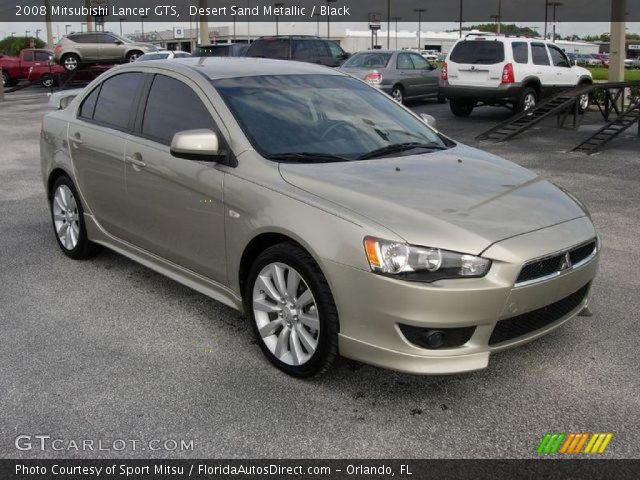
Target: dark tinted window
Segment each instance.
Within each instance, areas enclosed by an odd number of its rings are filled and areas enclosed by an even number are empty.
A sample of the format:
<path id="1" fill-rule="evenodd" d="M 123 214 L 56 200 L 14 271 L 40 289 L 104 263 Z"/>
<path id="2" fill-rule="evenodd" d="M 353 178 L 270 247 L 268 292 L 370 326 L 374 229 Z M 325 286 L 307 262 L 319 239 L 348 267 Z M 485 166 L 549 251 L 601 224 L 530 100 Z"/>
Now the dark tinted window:
<path id="1" fill-rule="evenodd" d="M 266 39 L 260 39 L 255 41 L 248 50 L 247 56 L 254 57 L 260 57 L 276 59 L 289 59 L 289 40 L 281 38 L 268 38 Z"/>
<path id="2" fill-rule="evenodd" d="M 312 60 L 319 56 L 321 56 L 318 49 L 317 42 L 310 40 L 294 40 L 292 47 L 292 60 Z"/>
<path id="3" fill-rule="evenodd" d="M 143 78 L 143 74 L 139 73 L 125 73 L 111 77 L 103 82 L 100 94 L 96 104 L 94 116 L 94 120 L 100 122 L 122 129 L 127 128 L 135 107 L 134 102 Z"/>
<path id="4" fill-rule="evenodd" d="M 91 34 L 79 34 L 77 35 L 72 35 L 68 36 L 69 39 L 77 43 L 95 43 L 96 41 L 96 36 Z"/>
<path id="5" fill-rule="evenodd" d="M 430 64 L 425 58 L 420 55 L 416 54 L 409 54 L 415 69 L 424 70 L 430 69 Z"/>
<path id="6" fill-rule="evenodd" d="M 552 60 L 554 66 L 563 67 L 570 67 L 570 63 L 564 53 L 561 49 L 553 45 L 548 45 L 549 50 Z"/>
<path id="7" fill-rule="evenodd" d="M 391 53 L 373 53 L 364 52 L 360 53 L 356 53 L 343 64 L 344 67 L 351 68 L 382 68 L 386 67 L 392 55 Z"/>
<path id="8" fill-rule="evenodd" d="M 153 82 L 146 105 L 142 129 L 142 133 L 162 143 L 169 145 L 175 133 L 180 131 L 196 129 L 209 129 L 214 130 L 213 120 L 198 96 L 189 86 L 175 79 L 161 75 L 156 75 Z"/>
<path id="9" fill-rule="evenodd" d="M 51 55 L 49 52 L 43 51 L 36 51 L 35 54 L 35 60 L 38 61 L 47 61 L 49 60 Z"/>
<path id="10" fill-rule="evenodd" d="M 22 59 L 27 62 L 34 61 L 34 51 L 32 50 L 28 50 L 22 53 Z"/>
<path id="11" fill-rule="evenodd" d="M 502 42 L 493 40 L 466 40 L 456 44 L 450 56 L 452 62 L 464 64 L 480 64 L 487 65 L 499 63 L 504 61 L 504 45 Z"/>
<path id="12" fill-rule="evenodd" d="M 522 64 L 527 64 L 529 60 L 528 45 L 526 42 L 512 42 L 513 57 L 515 62 Z"/>
<path id="13" fill-rule="evenodd" d="M 100 90 L 100 86 L 98 86 L 85 98 L 80 108 L 79 113 L 79 117 L 89 119 L 93 118 L 94 111 L 98 94 Z"/>
<path id="14" fill-rule="evenodd" d="M 336 59 L 340 59 L 344 58 L 344 50 L 336 43 L 332 41 L 327 41 L 325 46 L 329 49 L 331 56 L 332 56 Z"/>
<path id="15" fill-rule="evenodd" d="M 105 34 L 100 34 L 96 36 L 96 41 L 100 43 L 104 43 L 113 44 L 115 43 L 117 39 L 111 35 Z"/>
<path id="16" fill-rule="evenodd" d="M 550 65 L 549 59 L 545 45 L 543 44 L 532 43 L 531 46 L 533 63 L 537 65 Z"/>

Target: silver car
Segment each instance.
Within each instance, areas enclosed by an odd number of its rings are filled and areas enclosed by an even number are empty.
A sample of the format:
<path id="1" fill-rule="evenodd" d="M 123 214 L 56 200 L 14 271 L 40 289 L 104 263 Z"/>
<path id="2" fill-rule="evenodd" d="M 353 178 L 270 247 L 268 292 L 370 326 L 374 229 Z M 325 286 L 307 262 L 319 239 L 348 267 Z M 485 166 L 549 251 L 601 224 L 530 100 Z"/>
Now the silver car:
<path id="1" fill-rule="evenodd" d="M 440 69 L 417 52 L 403 50 L 395 51 L 373 50 L 356 53 L 338 68 L 342 71 L 362 79 L 370 85 L 378 88 L 391 96 L 400 103 L 412 99 L 436 99 L 442 103 L 447 102 L 439 90 Z"/>
<path id="2" fill-rule="evenodd" d="M 587 309 L 600 254 L 597 236 L 587 211 L 574 197 L 529 171 L 506 160 L 453 141 L 383 93 L 339 71 L 312 64 L 251 58 L 197 58 L 168 61 L 138 62 L 108 70 L 62 108 L 44 116 L 41 137 L 41 162 L 55 239 L 63 253 L 76 260 L 93 256 L 101 244 L 246 314 L 266 358 L 283 371 L 300 377 L 323 373 L 339 355 L 391 369 L 422 374 L 456 373 L 486 368 L 490 354 L 541 337 Z"/>

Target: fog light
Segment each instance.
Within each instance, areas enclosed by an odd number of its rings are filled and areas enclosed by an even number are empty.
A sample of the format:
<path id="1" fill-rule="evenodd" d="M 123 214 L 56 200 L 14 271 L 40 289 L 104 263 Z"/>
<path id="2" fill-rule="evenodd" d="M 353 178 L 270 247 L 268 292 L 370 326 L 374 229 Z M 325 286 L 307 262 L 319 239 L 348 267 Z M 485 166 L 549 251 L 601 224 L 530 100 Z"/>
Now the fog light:
<path id="1" fill-rule="evenodd" d="M 425 341 L 429 347 L 434 348 L 439 348 L 443 346 L 445 342 L 445 336 L 443 331 L 437 330 L 427 330 L 425 333 Z"/>

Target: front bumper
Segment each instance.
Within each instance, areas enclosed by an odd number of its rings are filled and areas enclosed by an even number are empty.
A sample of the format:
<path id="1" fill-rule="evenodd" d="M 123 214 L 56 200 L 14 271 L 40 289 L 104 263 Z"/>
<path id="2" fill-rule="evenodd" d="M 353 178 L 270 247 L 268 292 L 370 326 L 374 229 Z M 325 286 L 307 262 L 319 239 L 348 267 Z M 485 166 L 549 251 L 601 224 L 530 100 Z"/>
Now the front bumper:
<path id="1" fill-rule="evenodd" d="M 323 265 L 330 282 L 340 317 L 339 348 L 343 356 L 393 370 L 421 374 L 447 374 L 478 370 L 486 367 L 491 353 L 528 342 L 546 334 L 577 315 L 589 304 L 590 288 L 574 309 L 538 329 L 497 344 L 490 344 L 490 339 L 497 322 L 545 307 L 561 300 L 590 284 L 597 272 L 599 254 L 581 267 L 548 281 L 519 287 L 513 287 L 523 262 L 594 238 L 596 234 L 589 219 L 582 218 L 496 243 L 487 249 L 482 255 L 493 260 L 491 271 L 483 278 L 471 279 L 442 280 L 431 284 L 401 281 L 326 260 Z M 409 341 L 400 330 L 400 324 L 431 329 L 474 327 L 473 334 L 464 344 L 455 347 L 434 349 L 423 348 Z"/>
<path id="2" fill-rule="evenodd" d="M 502 84 L 497 87 L 489 87 L 458 85 L 452 85 L 447 81 L 440 81 L 439 90 L 448 99 L 474 100 L 488 102 L 513 102 L 518 101 L 522 93 L 523 88 L 520 83 Z"/>

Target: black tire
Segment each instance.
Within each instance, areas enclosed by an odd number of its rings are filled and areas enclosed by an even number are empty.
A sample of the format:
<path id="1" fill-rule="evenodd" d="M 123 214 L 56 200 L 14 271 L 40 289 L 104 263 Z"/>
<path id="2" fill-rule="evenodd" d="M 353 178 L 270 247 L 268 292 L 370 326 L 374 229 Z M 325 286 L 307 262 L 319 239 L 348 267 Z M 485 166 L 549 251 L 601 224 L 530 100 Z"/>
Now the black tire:
<path id="1" fill-rule="evenodd" d="M 578 110 L 579 114 L 584 114 L 589 109 L 591 102 L 591 96 L 590 94 L 586 94 L 586 98 L 584 104 L 582 101 L 582 94 L 578 99 Z M 586 87 L 590 84 L 588 83 L 582 83 L 577 86 L 580 87 Z"/>
<path id="2" fill-rule="evenodd" d="M 337 310 L 327 281 L 313 257 L 298 245 L 292 242 L 278 244 L 270 247 L 265 250 L 257 257 L 248 274 L 244 299 L 245 310 L 250 321 L 257 341 L 268 360 L 275 366 L 286 373 L 296 377 L 303 378 L 321 374 L 328 370 L 335 360 L 338 354 L 338 340 L 339 322 Z M 265 266 L 276 262 L 285 264 L 297 271 L 311 291 L 316 302 L 320 325 L 318 337 L 318 342 L 315 352 L 303 365 L 291 365 L 282 361 L 273 354 L 266 345 L 259 332 L 253 309 L 253 291 L 258 275 Z"/>
<path id="3" fill-rule="evenodd" d="M 99 245 L 92 242 L 88 239 L 84 217 L 84 213 L 81 201 L 76 189 L 73 183 L 69 177 L 62 175 L 56 179 L 49 195 L 49 204 L 54 235 L 59 246 L 63 253 L 69 257 L 78 260 L 90 258 L 96 255 L 100 249 Z M 76 203 L 79 231 L 77 243 L 74 248 L 70 249 L 63 245 L 56 230 L 54 215 L 54 201 L 55 192 L 63 185 L 67 187 L 73 195 Z"/>
<path id="4" fill-rule="evenodd" d="M 3 85 L 4 87 L 8 87 L 12 85 L 12 82 L 10 77 L 8 73 L 3 69 L 2 72 L 2 77 Z"/>
<path id="5" fill-rule="evenodd" d="M 55 78 L 50 74 L 43 74 L 40 79 L 40 83 L 43 87 L 48 88 L 49 88 L 55 85 Z"/>
<path id="6" fill-rule="evenodd" d="M 404 96 L 404 89 L 401 85 L 397 84 L 399 85 L 394 85 L 391 92 L 391 97 L 396 101 L 401 104 L 404 104 L 405 101 Z"/>
<path id="7" fill-rule="evenodd" d="M 466 117 L 470 116 L 473 111 L 475 107 L 475 101 L 471 100 L 467 100 L 451 99 L 449 103 L 451 111 L 455 116 L 460 117 Z"/>
<path id="8" fill-rule="evenodd" d="M 71 53 L 62 56 L 60 63 L 67 72 L 72 72 L 78 70 L 80 67 L 80 59 L 78 55 Z"/>
<path id="9" fill-rule="evenodd" d="M 140 51 L 132 51 L 126 54 L 126 61 L 129 62 L 129 63 L 134 61 L 144 53 Z"/>
<path id="10" fill-rule="evenodd" d="M 534 88 L 530 87 L 526 87 L 522 92 L 515 108 L 516 112 L 523 112 L 526 110 L 534 108 L 537 105 L 539 97 L 538 92 Z M 530 101 L 534 101 L 533 106 L 532 107 Z"/>
<path id="11" fill-rule="evenodd" d="M 437 102 L 441 104 L 443 104 L 447 103 L 447 99 L 444 95 L 440 94 L 439 94 L 437 98 Z"/>

